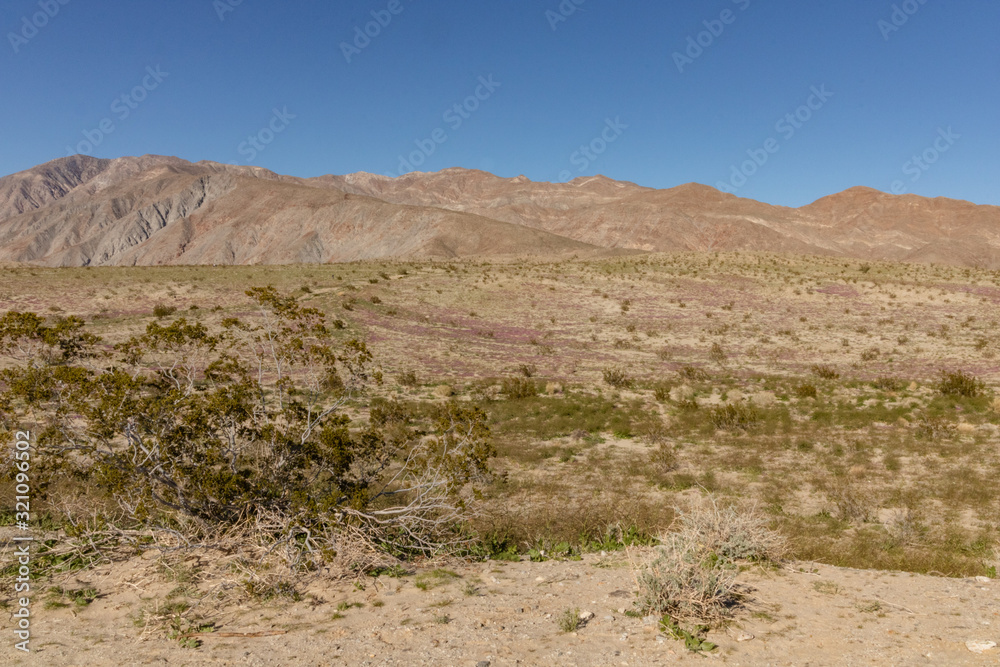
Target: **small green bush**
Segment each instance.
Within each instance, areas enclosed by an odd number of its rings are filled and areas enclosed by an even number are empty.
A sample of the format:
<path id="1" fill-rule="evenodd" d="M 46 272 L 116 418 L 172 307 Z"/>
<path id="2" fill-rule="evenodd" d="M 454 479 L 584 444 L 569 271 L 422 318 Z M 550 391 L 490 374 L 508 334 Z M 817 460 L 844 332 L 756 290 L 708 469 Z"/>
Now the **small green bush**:
<path id="1" fill-rule="evenodd" d="M 810 367 L 810 371 L 819 378 L 826 380 L 833 380 L 838 378 L 841 376 L 832 366 L 817 364 Z"/>
<path id="2" fill-rule="evenodd" d="M 153 313 L 156 318 L 163 318 L 168 317 L 176 312 L 177 308 L 176 307 L 164 304 L 156 304 L 153 309 Z"/>
<path id="3" fill-rule="evenodd" d="M 560 630 L 565 633 L 575 632 L 580 627 L 580 612 L 579 608 L 567 608 L 558 616 L 558 625 Z"/>
<path id="4" fill-rule="evenodd" d="M 606 384 L 618 389 L 624 389 L 633 386 L 633 381 L 624 368 L 617 367 L 603 369 L 603 379 Z"/>
<path id="5" fill-rule="evenodd" d="M 795 389 L 795 395 L 799 398 L 817 398 L 817 388 L 812 383 L 804 383 L 799 385 Z"/>
<path id="6" fill-rule="evenodd" d="M 750 430 L 758 425 L 761 421 L 761 415 L 756 407 L 747 403 L 734 403 L 714 408 L 710 414 L 710 421 L 718 430 Z"/>
<path id="7" fill-rule="evenodd" d="M 504 378 L 501 383 L 501 393 L 507 398 L 511 400 L 515 400 L 534 397 L 538 394 L 538 389 L 536 383 L 532 380 L 526 377 L 512 377 L 510 378 Z"/>
<path id="8" fill-rule="evenodd" d="M 872 383 L 873 387 L 880 390 L 894 392 L 902 390 L 904 386 L 903 381 L 897 378 L 887 377 L 878 377 Z"/>
<path id="9" fill-rule="evenodd" d="M 942 395 L 952 397 L 974 398 L 980 396 L 985 390 L 985 384 L 980 380 L 974 376 L 964 371 L 960 370 L 952 372 L 946 371 L 941 371 L 941 378 L 937 385 L 937 389 Z"/>

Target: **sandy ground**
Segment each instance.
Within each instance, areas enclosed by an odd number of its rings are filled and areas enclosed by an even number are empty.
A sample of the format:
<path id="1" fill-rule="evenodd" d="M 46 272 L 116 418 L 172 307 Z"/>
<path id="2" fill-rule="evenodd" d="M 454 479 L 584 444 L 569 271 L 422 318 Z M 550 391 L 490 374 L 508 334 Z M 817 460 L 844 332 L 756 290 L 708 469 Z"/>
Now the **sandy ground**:
<path id="1" fill-rule="evenodd" d="M 901 573 L 852 570 L 809 563 L 790 563 L 776 571 L 750 570 L 741 575 L 752 599 L 733 624 L 708 635 L 720 647 L 710 654 L 695 654 L 659 632 L 654 619 L 625 615 L 635 595 L 632 569 L 624 554 L 587 554 L 582 561 L 449 564 L 442 567 L 458 576 L 433 577 L 426 568 L 402 578 L 365 579 L 362 589 L 353 582 L 322 579 L 311 583 L 300 602 L 235 603 L 203 610 L 216 625 L 214 633 L 201 636 L 199 648 L 186 647 L 160 630 L 135 623 L 136 611 L 159 606 L 176 584 L 165 579 L 150 562 L 141 560 L 106 567 L 57 583 L 65 588 L 95 587 L 101 596 L 87 607 L 47 609 L 36 599 L 32 628 L 32 652 L 28 657 L 15 650 L 8 629 L 0 656 L 0 664 L 23 665 L 430 665 L 496 667 L 511 665 L 645 665 L 723 663 L 730 665 L 975 665 L 1000 664 L 1000 649 L 974 654 L 966 641 L 1000 641 L 998 581 L 983 579 L 950 579 Z M 567 608 L 595 614 L 575 634 L 562 632 L 557 621 Z M 259 633 L 265 636 L 229 636 L 225 633 Z"/>

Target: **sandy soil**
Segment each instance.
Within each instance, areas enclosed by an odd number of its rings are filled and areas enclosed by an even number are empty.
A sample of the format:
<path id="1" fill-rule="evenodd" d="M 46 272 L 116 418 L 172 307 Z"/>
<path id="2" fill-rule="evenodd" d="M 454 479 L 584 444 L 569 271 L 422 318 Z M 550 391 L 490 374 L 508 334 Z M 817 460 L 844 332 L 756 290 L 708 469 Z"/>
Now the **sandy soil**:
<path id="1" fill-rule="evenodd" d="M 400 578 L 364 579 L 362 590 L 351 581 L 317 580 L 307 587 L 303 601 L 205 606 L 204 617 L 216 623 L 214 634 L 201 635 L 199 648 L 185 647 L 159 629 L 135 623 L 137 611 L 161 604 L 177 583 L 168 581 L 149 560 L 104 567 L 57 584 L 65 588 L 96 587 L 101 596 L 87 607 L 46 609 L 39 598 L 34 604 L 32 655 L 25 657 L 14 650 L 7 631 L 7 646 L 0 650 L 0 664 L 43 665 L 169 664 L 174 665 L 491 665 L 641 665 L 723 663 L 731 665 L 977 665 L 1000 663 L 1000 651 L 971 652 L 966 641 L 1000 641 L 1000 607 L 995 580 L 942 578 L 901 573 L 851 570 L 810 563 L 789 563 L 780 571 L 748 571 L 741 575 L 752 599 L 733 624 L 708 635 L 720 647 L 710 654 L 695 654 L 659 632 L 654 619 L 625 615 L 634 597 L 633 569 L 623 553 L 585 555 L 583 561 L 452 563 L 437 566 L 458 576 L 433 577 L 431 567 Z M 567 608 L 595 614 L 575 633 L 562 632 L 557 621 Z M 266 636 L 229 636 L 225 633 L 260 633 Z"/>

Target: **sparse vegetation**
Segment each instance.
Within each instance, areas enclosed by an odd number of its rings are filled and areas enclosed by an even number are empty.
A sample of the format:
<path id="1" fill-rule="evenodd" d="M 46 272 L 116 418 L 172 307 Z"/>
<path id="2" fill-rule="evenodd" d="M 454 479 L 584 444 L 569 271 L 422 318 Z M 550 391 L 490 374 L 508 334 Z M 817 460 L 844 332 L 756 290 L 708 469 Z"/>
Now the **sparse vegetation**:
<path id="1" fill-rule="evenodd" d="M 380 575 L 379 585 L 449 593 L 458 600 L 491 595 L 492 584 L 413 576 L 415 550 L 395 532 L 366 524 L 362 514 L 396 507 L 406 494 L 377 495 L 413 452 L 414 474 L 389 486 L 441 470 L 450 479 L 439 498 L 458 511 L 437 542 L 468 558 L 496 561 L 571 559 L 592 551 L 609 553 L 665 535 L 657 579 L 646 588 L 651 611 L 698 639 L 698 605 L 715 604 L 722 619 L 741 601 L 724 586 L 750 561 L 770 562 L 779 554 L 838 565 L 966 576 L 995 574 L 999 496 L 988 474 L 999 463 L 1000 401 L 994 395 L 998 375 L 986 354 L 997 350 L 992 295 L 997 279 L 990 272 L 954 273 L 946 267 L 875 264 L 866 277 L 835 259 L 721 253 L 718 258 L 692 254 L 575 260 L 555 265 L 543 261 L 410 263 L 405 271 L 376 264 L 344 265 L 332 279 L 328 267 L 165 267 L 161 269 L 9 270 L 10 292 L 32 296 L 37 314 L 13 310 L 25 301 L 7 300 L 0 330 L 4 427 L 10 431 L 49 411 L 53 417 L 37 424 L 38 445 L 52 469 L 39 467 L 40 548 L 33 561 L 44 578 L 164 546 L 186 550 L 175 531 L 197 545 L 235 538 L 245 545 L 235 591 L 254 602 L 280 603 L 308 589 L 288 585 L 336 563 L 359 577 Z M 739 524 L 731 516 L 695 531 L 673 505 L 710 493 L 724 516 L 738 498 L 760 507 L 756 527 L 785 537 L 785 546 L 759 555 L 705 538 L 711 526 Z M 280 385 L 273 364 L 257 380 L 247 346 L 265 331 L 261 306 L 241 296 L 245 286 L 272 281 L 289 314 L 313 307 L 319 314 L 288 322 L 269 310 L 274 325 L 291 330 L 293 370 Z M 485 435 L 478 455 L 488 466 L 423 455 L 469 432 Z M 363 383 L 352 380 L 350 340 L 367 340 Z M 334 406 L 338 407 L 307 438 L 310 406 Z M 82 449 L 59 453 L 60 433 L 72 433 Z M 44 598 L 55 610 L 76 608 L 75 596 Z M 432 624 L 436 616 L 414 614 L 414 624 Z M 345 547 L 334 535 L 349 537 L 365 548 Z M 169 302 L 179 310 L 162 315 L 153 309 Z M 285 407 L 255 412 L 260 400 Z M 186 287 L 197 283 L 197 309 Z M 183 408 L 170 419 L 169 400 Z M 10 498 L 13 478 L 0 481 Z M 170 617 L 153 609 L 143 619 Z M 184 610 L 194 626 L 207 622 Z"/>

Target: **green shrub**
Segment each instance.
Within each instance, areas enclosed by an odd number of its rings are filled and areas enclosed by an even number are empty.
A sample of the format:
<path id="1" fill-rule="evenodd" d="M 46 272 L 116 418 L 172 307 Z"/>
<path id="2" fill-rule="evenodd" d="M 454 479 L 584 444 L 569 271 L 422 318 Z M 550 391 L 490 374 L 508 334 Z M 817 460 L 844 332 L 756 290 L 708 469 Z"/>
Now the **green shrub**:
<path id="1" fill-rule="evenodd" d="M 512 377 L 510 378 L 504 378 L 501 382 L 501 392 L 507 399 L 514 400 L 535 397 L 538 393 L 538 388 L 535 382 L 526 377 Z"/>
<path id="2" fill-rule="evenodd" d="M 716 407 L 711 410 L 709 419 L 716 428 L 722 430 L 751 430 L 761 422 L 761 415 L 756 407 L 748 403 L 733 403 L 727 405 Z"/>
<path id="3" fill-rule="evenodd" d="M 694 366 L 686 365 L 680 368 L 677 372 L 684 379 L 695 382 L 700 381 L 707 381 L 709 378 L 709 374 L 704 370 Z"/>
<path id="4" fill-rule="evenodd" d="M 407 387 L 418 387 L 419 381 L 415 371 L 411 370 L 401 372 L 397 377 L 397 380 L 400 385 Z"/>
<path id="5" fill-rule="evenodd" d="M 904 382 L 898 378 L 886 377 L 878 377 L 872 383 L 873 387 L 880 390 L 892 392 L 896 392 L 901 391 L 904 387 Z"/>
<path id="6" fill-rule="evenodd" d="M 258 526 L 247 538 L 270 548 L 283 544 L 287 553 L 310 553 L 310 559 L 339 548 L 338 529 L 346 526 L 377 544 L 401 550 L 429 551 L 452 539 L 451 527 L 463 513 L 457 490 L 485 480 L 493 450 L 483 411 L 453 402 L 434 408 L 426 434 L 410 433 L 398 404 L 375 404 L 373 421 L 356 427 L 342 411 L 347 400 L 364 401 L 364 389 L 374 377 L 371 355 L 362 341 L 335 342 L 322 314 L 267 286 L 246 291 L 259 315 L 223 320 L 215 332 L 181 318 L 166 327 L 152 321 L 143 333 L 115 346 L 105 359 L 98 339 L 82 331 L 83 322 L 69 319 L 52 327 L 32 313 L 7 313 L 0 321 L 0 354 L 13 362 L 0 372 L 0 419 L 27 425 L 37 434 L 36 455 L 46 464 L 33 467 L 34 498 L 45 503 L 50 487 L 70 478 L 76 487 L 113 506 L 131 528 L 166 527 L 190 540 L 251 524 Z M 30 359 L 19 359 L 18 350 L 35 349 Z"/>
<path id="7" fill-rule="evenodd" d="M 558 625 L 560 630 L 565 633 L 575 632 L 579 627 L 581 623 L 580 616 L 580 612 L 579 608 L 566 608 L 558 617 Z"/>
<path id="8" fill-rule="evenodd" d="M 964 371 L 961 370 L 957 371 L 941 371 L 941 377 L 937 385 L 937 389 L 942 395 L 952 397 L 974 398 L 980 396 L 985 390 L 985 384 L 980 380 L 974 376 Z"/>
<path id="9" fill-rule="evenodd" d="M 176 312 L 177 308 L 174 306 L 163 304 L 156 304 L 153 309 L 153 313 L 156 318 L 163 318 L 168 317 Z"/>
<path id="10" fill-rule="evenodd" d="M 810 371 L 819 378 L 826 380 L 833 380 L 838 378 L 841 376 L 832 366 L 817 364 L 810 367 Z"/>
<path id="11" fill-rule="evenodd" d="M 817 388 L 812 383 L 802 383 L 795 387 L 795 395 L 799 398 L 817 398 Z"/>
<path id="12" fill-rule="evenodd" d="M 625 389 L 633 386 L 633 381 L 624 368 L 618 367 L 612 367 L 610 368 L 605 368 L 602 373 L 604 382 L 613 387 L 619 389 Z"/>
<path id="13" fill-rule="evenodd" d="M 670 399 L 670 392 L 672 387 L 667 383 L 659 382 L 654 385 L 653 389 L 654 397 L 657 402 L 664 403 L 668 402 Z"/>

